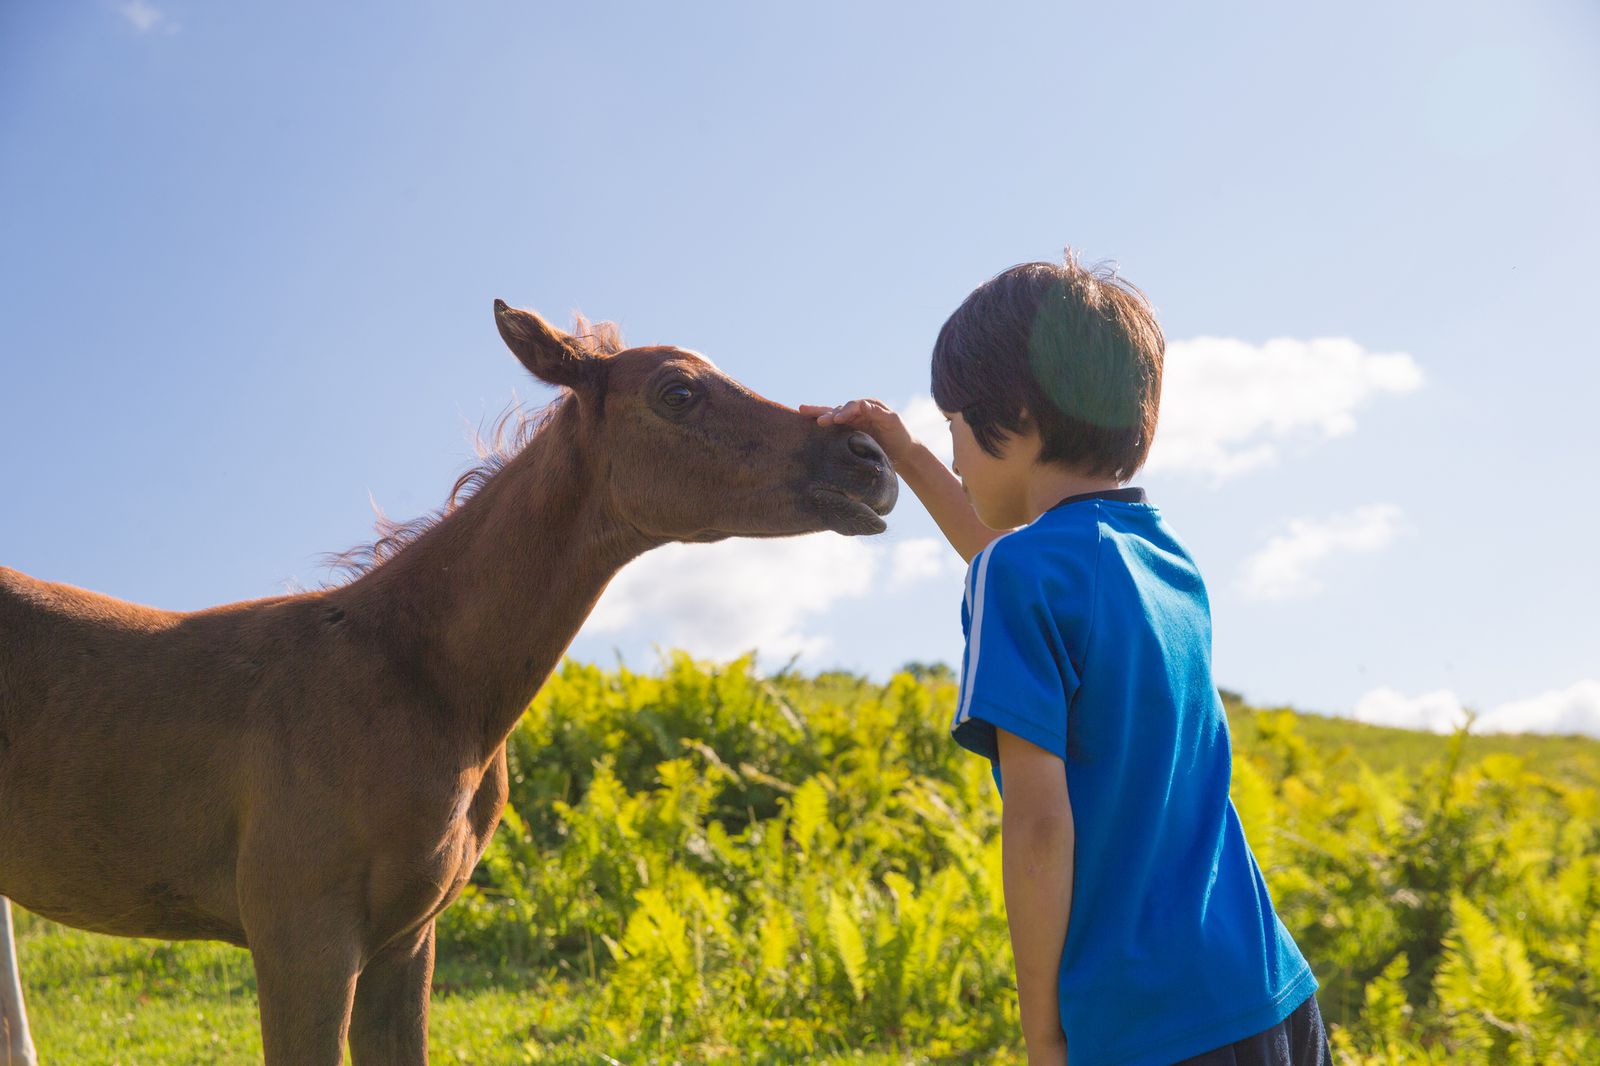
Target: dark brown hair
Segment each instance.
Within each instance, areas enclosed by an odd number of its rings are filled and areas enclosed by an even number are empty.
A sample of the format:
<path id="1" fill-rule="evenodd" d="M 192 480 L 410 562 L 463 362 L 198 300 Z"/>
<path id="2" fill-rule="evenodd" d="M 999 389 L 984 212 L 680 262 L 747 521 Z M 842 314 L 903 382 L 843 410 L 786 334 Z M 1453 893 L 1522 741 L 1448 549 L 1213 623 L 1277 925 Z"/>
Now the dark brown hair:
<path id="1" fill-rule="evenodd" d="M 962 414 L 985 452 L 998 456 L 1007 437 L 1036 427 L 1042 440 L 1041 461 L 1059 462 L 1087 475 L 1129 480 L 1146 459 L 1157 424 L 1165 342 L 1151 304 L 1139 289 L 1116 275 L 1116 267 L 1082 267 L 1069 247 L 1062 263 L 1032 262 L 1011 267 L 975 289 L 942 326 L 932 353 L 932 396 L 943 411 Z"/>

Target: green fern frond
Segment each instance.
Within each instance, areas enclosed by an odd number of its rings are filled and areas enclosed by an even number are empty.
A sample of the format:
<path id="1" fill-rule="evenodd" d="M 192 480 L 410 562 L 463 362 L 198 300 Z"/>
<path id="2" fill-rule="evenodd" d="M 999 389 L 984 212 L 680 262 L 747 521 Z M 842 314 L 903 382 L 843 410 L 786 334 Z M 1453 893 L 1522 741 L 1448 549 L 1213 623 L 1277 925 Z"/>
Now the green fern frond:
<path id="1" fill-rule="evenodd" d="M 861 932 L 841 895 L 835 894 L 830 900 L 827 919 L 833 945 L 843 966 L 848 981 L 857 1001 L 864 999 L 866 988 L 867 955 Z"/>

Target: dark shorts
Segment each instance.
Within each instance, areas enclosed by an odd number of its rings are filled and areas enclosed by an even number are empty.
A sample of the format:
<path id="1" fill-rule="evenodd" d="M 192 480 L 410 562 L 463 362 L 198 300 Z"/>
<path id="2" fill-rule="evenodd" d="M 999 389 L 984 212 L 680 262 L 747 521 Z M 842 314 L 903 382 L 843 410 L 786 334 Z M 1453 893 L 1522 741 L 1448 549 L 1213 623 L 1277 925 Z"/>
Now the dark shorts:
<path id="1" fill-rule="evenodd" d="M 1313 994 L 1280 1023 L 1262 1032 L 1231 1044 L 1182 1061 L 1173 1066 L 1331 1066 L 1331 1054 L 1321 1015 Z"/>

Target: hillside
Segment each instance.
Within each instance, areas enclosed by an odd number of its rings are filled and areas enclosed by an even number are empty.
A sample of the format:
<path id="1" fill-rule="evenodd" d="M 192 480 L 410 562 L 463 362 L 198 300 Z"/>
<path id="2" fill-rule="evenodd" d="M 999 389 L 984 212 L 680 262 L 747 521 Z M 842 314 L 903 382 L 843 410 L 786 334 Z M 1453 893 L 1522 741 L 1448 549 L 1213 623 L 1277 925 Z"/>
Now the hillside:
<path id="1" fill-rule="evenodd" d="M 444 915 L 435 996 L 434 1061 L 443 1063 L 742 1062 L 1018 1062 L 1017 1020 L 999 876 L 998 801 L 986 764 L 947 740 L 955 689 L 947 670 L 920 667 L 880 686 L 843 674 L 759 678 L 746 660 L 710 667 L 677 657 L 656 677 L 568 662 L 537 699 L 511 738 L 512 805 L 468 892 Z M 1318 995 L 1342 1063 L 1550 1063 L 1600 1060 L 1600 743 L 1555 737 L 1438 737 L 1228 702 L 1235 753 L 1234 799 L 1282 916 L 1322 981 Z M 50 1063 L 258 1062 L 252 975 L 246 954 L 214 944 L 163 944 L 96 937 L 20 916 L 20 949 L 39 1045 Z"/>

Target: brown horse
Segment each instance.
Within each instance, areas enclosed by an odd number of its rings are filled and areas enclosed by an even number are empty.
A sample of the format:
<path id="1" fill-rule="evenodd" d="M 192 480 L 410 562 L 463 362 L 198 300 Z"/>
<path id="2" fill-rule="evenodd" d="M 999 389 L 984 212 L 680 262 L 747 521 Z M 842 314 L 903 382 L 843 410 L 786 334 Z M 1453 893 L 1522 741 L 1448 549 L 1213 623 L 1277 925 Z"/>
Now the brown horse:
<path id="1" fill-rule="evenodd" d="M 45 917 L 92 931 L 141 937 L 217 939 L 250 948 L 257 974 L 264 1049 L 268 1066 L 339 1064 L 347 1038 L 356 1064 L 424 1063 L 436 917 L 461 891 L 496 827 L 507 796 L 504 741 L 614 574 L 646 549 L 671 541 L 880 531 L 896 497 L 896 475 L 870 437 L 829 426 L 751 393 L 694 353 L 672 346 L 623 349 L 611 327 L 576 337 L 496 300 L 499 333 L 528 370 L 565 392 L 522 437 L 520 449 L 462 478 L 443 515 L 381 539 L 357 578 L 339 587 L 182 613 L 153 609 L 0 568 L 0 894 Z"/>

